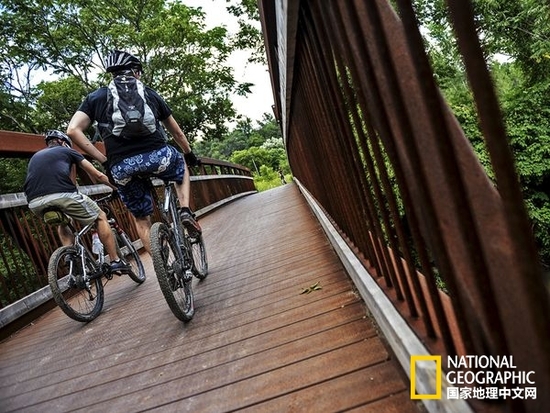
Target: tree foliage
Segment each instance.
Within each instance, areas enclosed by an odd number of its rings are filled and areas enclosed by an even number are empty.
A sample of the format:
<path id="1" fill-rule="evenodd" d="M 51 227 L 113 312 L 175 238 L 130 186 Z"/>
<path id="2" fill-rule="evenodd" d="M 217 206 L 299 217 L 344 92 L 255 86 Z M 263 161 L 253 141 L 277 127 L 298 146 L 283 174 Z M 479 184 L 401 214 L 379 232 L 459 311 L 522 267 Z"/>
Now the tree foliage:
<path id="1" fill-rule="evenodd" d="M 256 121 L 256 126 L 253 125 L 253 121 L 248 118 L 241 119 L 230 133 L 222 140 L 214 140 L 198 142 L 196 148 L 199 153 L 205 156 L 229 161 L 246 166 L 254 172 L 259 172 L 260 165 L 266 165 L 271 167 L 276 170 L 280 167 L 288 168 L 284 171 L 290 172 L 282 139 L 280 129 L 272 114 L 265 113 L 261 121 Z"/>
<path id="2" fill-rule="evenodd" d="M 6 159 L 0 159 L 0 176 L 4 177 L 4 179 L 0 180 L 0 194 L 22 192 L 26 174 L 28 161 L 24 159 L 15 159 L 10 158 Z"/>
<path id="3" fill-rule="evenodd" d="M 550 3 L 533 0 L 478 0 L 473 2 L 479 37 L 496 86 L 510 145 L 515 155 L 517 172 L 523 189 L 524 196 L 532 221 L 535 234 L 543 260 L 550 263 L 550 122 L 549 118 L 550 98 L 550 11 Z M 493 177 L 471 92 L 465 77 L 463 65 L 457 50 L 452 30 L 444 0 L 416 0 L 415 6 L 425 37 L 425 41 L 438 84 L 490 176 Z"/>
<path id="4" fill-rule="evenodd" d="M 215 140 L 198 142 L 196 146 L 198 153 L 213 158 L 225 160 L 245 166 L 252 171 L 256 187 L 260 190 L 269 189 L 282 184 L 279 174 L 279 170 L 290 179 L 291 173 L 279 126 L 271 114 L 265 113 L 261 121 L 257 121 L 255 126 L 250 118 L 241 119 L 223 141 Z"/>
<path id="5" fill-rule="evenodd" d="M 64 127 L 86 93 L 107 81 L 103 68 L 103 58 L 113 49 L 129 50 L 144 62 L 143 81 L 155 89 L 167 100 L 183 130 L 192 141 L 199 134 L 205 139 L 221 139 L 227 131 L 227 121 L 233 120 L 237 114 L 229 97 L 233 94 L 245 95 L 250 92 L 251 83 L 237 83 L 227 59 L 234 50 L 247 49 L 257 52 L 260 34 L 247 19 L 255 17 L 257 12 L 250 1 L 238 2 L 226 2 L 231 12 L 239 17 L 241 31 L 232 37 L 223 26 L 207 29 L 204 22 L 205 16 L 200 8 L 187 7 L 180 1 L 150 0 L 122 0 L 115 2 L 96 0 L 92 2 L 79 0 L 38 0 L 31 2 L 20 0 L 0 0 L 0 15 L 3 23 L 0 28 L 0 80 L 0 124 L 7 129 L 34 132 L 39 132 L 45 128 Z M 37 87 L 39 77 L 46 79 Z"/>
<path id="6" fill-rule="evenodd" d="M 238 18 L 239 30 L 239 34 L 235 39 L 234 46 L 240 49 L 252 49 L 252 54 L 249 60 L 251 62 L 257 62 L 266 63 L 266 56 L 264 48 L 263 37 L 259 25 L 260 17 L 257 4 L 257 0 L 241 0 L 239 3 L 230 5 L 227 8 L 229 12 Z M 225 0 L 228 4 L 232 2 L 231 0 Z"/>

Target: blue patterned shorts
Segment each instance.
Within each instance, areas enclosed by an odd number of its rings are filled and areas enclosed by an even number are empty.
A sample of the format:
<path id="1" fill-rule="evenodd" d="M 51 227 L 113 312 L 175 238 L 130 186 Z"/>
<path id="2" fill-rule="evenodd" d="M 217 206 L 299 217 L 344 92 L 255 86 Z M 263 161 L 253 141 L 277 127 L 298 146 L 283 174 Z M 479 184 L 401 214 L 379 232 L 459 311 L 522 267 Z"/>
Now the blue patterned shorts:
<path id="1" fill-rule="evenodd" d="M 111 166 L 111 173 L 114 180 L 117 185 L 121 199 L 131 213 L 136 217 L 145 217 L 152 214 L 153 210 L 153 201 L 151 191 L 151 185 L 149 177 L 154 176 L 167 181 L 174 181 L 178 183 L 182 182 L 184 173 L 185 165 L 183 157 L 174 147 L 167 145 L 167 146 L 157 150 L 133 156 Z"/>

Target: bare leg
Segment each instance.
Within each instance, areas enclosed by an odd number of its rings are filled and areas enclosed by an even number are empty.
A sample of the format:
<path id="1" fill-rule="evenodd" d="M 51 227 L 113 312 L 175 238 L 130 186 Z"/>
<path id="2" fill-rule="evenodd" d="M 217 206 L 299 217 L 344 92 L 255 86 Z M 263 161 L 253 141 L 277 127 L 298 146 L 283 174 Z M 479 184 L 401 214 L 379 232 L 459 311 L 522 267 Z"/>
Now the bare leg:
<path id="1" fill-rule="evenodd" d="M 189 210 L 185 212 L 182 216 L 182 222 L 187 228 L 196 232 L 201 233 L 202 229 L 194 217 L 192 212 L 189 208 L 190 202 L 190 191 L 191 183 L 190 176 L 188 172 L 187 165 L 185 165 L 184 175 L 182 183 L 178 185 L 177 183 L 175 186 L 178 197 L 178 200 L 181 208 L 185 208 Z"/>
<path id="2" fill-rule="evenodd" d="M 63 246 L 70 246 L 74 244 L 74 236 L 68 226 L 64 225 L 59 225 L 58 228 L 58 234 L 60 239 Z"/>
<path id="3" fill-rule="evenodd" d="M 187 165 L 185 165 L 183 180 L 181 184 L 175 184 L 175 187 L 179 202 L 180 207 L 189 207 L 190 201 L 190 177 L 188 172 Z"/>
<path id="4" fill-rule="evenodd" d="M 143 244 L 143 245 L 147 252 L 151 253 L 150 242 L 150 230 L 152 225 L 150 216 L 145 217 L 139 217 L 141 218 L 134 217 L 135 222 L 137 231 L 140 238 Z"/>
<path id="5" fill-rule="evenodd" d="M 108 222 L 107 217 L 104 211 L 101 211 L 96 222 L 96 226 L 98 235 L 105 248 L 107 254 L 108 254 L 111 261 L 115 261 L 119 259 L 116 249 L 116 245 L 113 233 L 112 234 L 111 228 Z"/>

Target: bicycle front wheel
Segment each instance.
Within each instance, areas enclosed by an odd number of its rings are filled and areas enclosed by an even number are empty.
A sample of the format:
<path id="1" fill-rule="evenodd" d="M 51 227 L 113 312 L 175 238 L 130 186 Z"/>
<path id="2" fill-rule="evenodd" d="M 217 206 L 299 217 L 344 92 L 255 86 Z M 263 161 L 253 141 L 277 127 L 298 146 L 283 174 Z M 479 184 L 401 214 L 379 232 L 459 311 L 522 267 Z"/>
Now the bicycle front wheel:
<path id="1" fill-rule="evenodd" d="M 193 236 L 189 235 L 188 236 L 189 243 L 191 247 L 192 256 L 193 260 L 193 272 L 196 277 L 201 280 L 205 279 L 208 274 L 208 262 L 206 253 L 206 249 L 204 243 L 201 233 Z"/>
<path id="2" fill-rule="evenodd" d="M 191 320 L 194 314 L 194 298 L 191 283 L 192 279 L 185 280 L 185 264 L 182 255 L 171 231 L 164 223 L 158 222 L 152 225 L 150 236 L 151 252 L 154 268 L 156 273 L 160 288 L 170 309 L 177 318 L 182 321 L 187 321 Z"/>
<path id="3" fill-rule="evenodd" d="M 129 277 L 135 282 L 139 284 L 143 283 L 146 279 L 145 269 L 140 257 L 139 253 L 128 236 L 124 231 L 119 234 L 117 234 L 116 238 L 120 253 L 121 253 L 120 257 L 131 267 L 128 273 Z"/>
<path id="4" fill-rule="evenodd" d="M 83 274 L 81 258 L 74 247 L 64 246 L 57 249 L 50 258 L 48 268 L 48 281 L 54 299 L 57 304 L 67 316 L 77 321 L 86 322 L 93 320 L 101 313 L 104 302 L 104 291 L 101 278 L 86 281 Z M 94 264 L 86 255 L 85 262 L 86 267 L 89 272 L 94 270 Z"/>

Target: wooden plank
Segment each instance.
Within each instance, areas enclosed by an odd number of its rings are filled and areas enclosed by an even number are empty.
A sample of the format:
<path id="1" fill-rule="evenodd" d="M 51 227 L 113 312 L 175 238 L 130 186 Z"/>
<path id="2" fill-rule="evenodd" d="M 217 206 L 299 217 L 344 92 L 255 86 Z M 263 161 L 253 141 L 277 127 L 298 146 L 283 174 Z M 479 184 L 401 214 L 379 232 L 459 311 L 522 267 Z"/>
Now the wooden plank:
<path id="1" fill-rule="evenodd" d="M 363 411 L 368 408 L 377 413 L 384 413 L 386 403 L 397 413 L 416 412 L 416 408 L 408 397 L 407 389 L 403 385 L 402 376 L 395 371 L 390 362 L 383 362 L 373 366 L 369 366 L 306 388 L 299 391 L 292 391 L 279 397 L 262 402 L 240 410 L 242 412 L 249 412 L 276 413 L 284 411 L 291 412 L 307 412 L 346 411 L 350 410 Z M 399 397 L 399 404 L 395 404 L 396 389 L 403 389 L 397 393 L 404 397 Z M 369 406 L 375 404 L 374 408 Z"/>
<path id="2" fill-rule="evenodd" d="M 126 277 L 115 278 L 107 284 L 104 312 L 93 322 L 82 324 L 69 319 L 57 308 L 0 344 L 0 403 L 3 411 L 22 410 L 26 412 L 64 411 L 136 411 L 146 409 L 162 411 L 207 411 L 218 412 L 245 409 L 277 412 L 286 405 L 300 412 L 305 405 L 324 412 L 366 408 L 372 404 L 388 411 L 399 406 L 409 413 L 417 409 L 405 396 L 408 383 L 367 316 L 365 307 L 322 232 L 294 185 L 287 186 L 241 199 L 201 219 L 208 251 L 211 273 L 205 281 L 195 283 L 197 313 L 193 320 L 185 325 L 173 316 L 160 292 L 149 257 L 143 255 L 149 280 L 138 286 Z M 301 295 L 303 289 L 318 282 L 322 289 Z M 342 397 L 331 397 L 336 392 L 344 393 Z"/>

